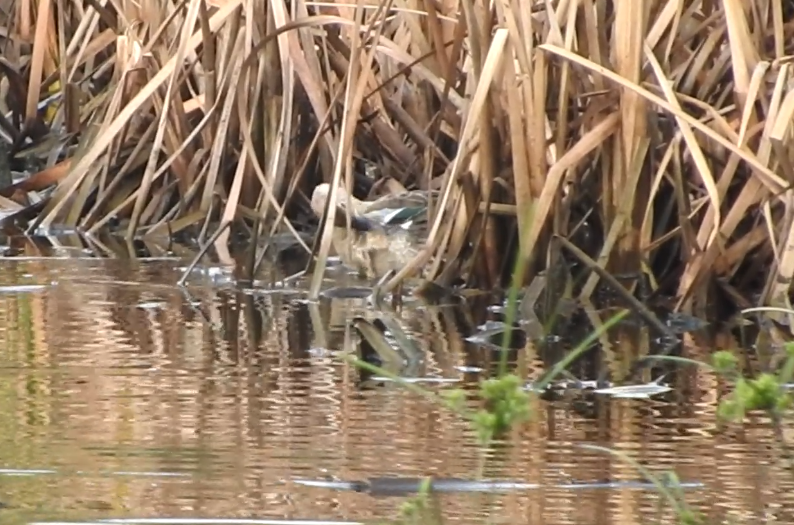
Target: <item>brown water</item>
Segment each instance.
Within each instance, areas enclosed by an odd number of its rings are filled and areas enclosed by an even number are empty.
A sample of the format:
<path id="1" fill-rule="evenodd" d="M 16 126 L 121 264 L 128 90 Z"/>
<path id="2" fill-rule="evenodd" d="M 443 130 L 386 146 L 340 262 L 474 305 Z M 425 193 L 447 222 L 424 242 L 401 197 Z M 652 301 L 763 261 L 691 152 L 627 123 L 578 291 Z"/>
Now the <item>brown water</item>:
<path id="1" fill-rule="evenodd" d="M 80 523 L 109 518 L 227 518 L 356 521 L 396 519 L 404 497 L 382 497 L 324 486 L 305 486 L 300 480 L 352 481 L 389 476 L 472 477 L 479 470 L 481 454 L 469 425 L 437 405 L 392 383 L 372 381 L 362 385 L 360 373 L 336 354 L 347 346 L 342 328 L 353 314 L 372 315 L 363 300 L 305 301 L 301 291 L 277 293 L 236 289 L 218 268 L 193 277 L 186 291 L 174 285 L 187 261 L 94 259 L 75 249 L 65 249 L 48 258 L 20 255 L 3 259 L 0 269 L 0 507 L 0 523 L 9 525 L 48 522 Z M 794 477 L 781 468 L 768 422 L 758 417 L 741 426 L 719 428 L 716 420 L 717 384 L 712 375 L 693 368 L 676 375 L 672 393 L 653 400 L 577 396 L 533 403 L 534 419 L 500 450 L 489 453 L 482 473 L 486 478 L 539 484 L 504 494 L 470 493 L 439 496 L 440 514 L 445 522 L 558 524 L 571 523 L 627 524 L 676 521 L 668 506 L 661 512 L 659 491 L 627 486 L 576 488 L 570 482 L 640 481 L 636 469 L 619 458 L 578 446 L 591 443 L 624 452 L 653 472 L 676 471 L 681 481 L 704 484 L 685 491 L 686 500 L 715 523 L 792 522 Z M 424 359 L 414 375 L 451 381 L 425 385 L 435 390 L 475 384 L 494 361 L 488 351 L 469 345 L 451 329 L 455 316 L 481 319 L 483 314 L 426 307 L 403 310 L 404 325 L 420 336 Z M 531 350 L 518 354 L 518 371 L 537 379 L 544 365 Z M 705 358 L 707 350 L 689 348 L 688 355 Z"/>

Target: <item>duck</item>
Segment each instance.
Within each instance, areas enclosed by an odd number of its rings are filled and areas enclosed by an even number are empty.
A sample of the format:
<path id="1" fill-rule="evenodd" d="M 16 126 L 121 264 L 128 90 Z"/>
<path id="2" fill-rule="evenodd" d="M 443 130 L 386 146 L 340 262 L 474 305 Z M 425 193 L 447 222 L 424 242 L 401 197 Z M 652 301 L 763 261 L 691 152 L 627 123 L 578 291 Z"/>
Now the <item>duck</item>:
<path id="1" fill-rule="evenodd" d="M 384 196 L 373 201 L 362 201 L 349 194 L 341 186 L 337 191 L 337 216 L 332 235 L 332 244 L 343 264 L 368 279 L 379 280 L 392 272 L 398 272 L 419 254 L 427 238 L 427 212 L 431 194 L 420 189 Z M 331 188 L 329 183 L 321 183 L 314 189 L 311 200 L 312 210 L 318 218 L 322 217 Z M 345 208 L 350 210 L 351 221 L 350 230 L 346 227 Z"/>

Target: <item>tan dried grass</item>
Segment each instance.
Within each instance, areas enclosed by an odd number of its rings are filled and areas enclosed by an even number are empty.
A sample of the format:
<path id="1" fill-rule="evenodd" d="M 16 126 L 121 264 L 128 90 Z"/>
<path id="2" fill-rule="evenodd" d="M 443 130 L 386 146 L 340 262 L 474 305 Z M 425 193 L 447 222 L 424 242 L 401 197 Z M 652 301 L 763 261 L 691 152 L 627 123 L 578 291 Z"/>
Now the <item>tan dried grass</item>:
<path id="1" fill-rule="evenodd" d="M 33 226 L 63 223 L 95 231 L 120 218 L 129 236 L 194 227 L 204 239 L 251 214 L 270 220 L 270 233 L 294 216 L 296 191 L 307 193 L 320 180 L 353 188 L 353 156 L 364 156 L 380 168 L 381 177 L 400 185 L 442 189 L 425 251 L 386 286 L 393 286 L 425 264 L 444 281 L 460 275 L 471 284 L 487 287 L 499 284 L 517 256 L 526 272 L 520 283 L 544 266 L 553 234 L 572 238 L 575 230 L 589 227 L 597 237 L 586 250 L 599 266 L 613 273 L 640 273 L 672 257 L 679 308 L 708 302 L 705 283 L 734 278 L 739 271 L 764 271 L 764 302 L 787 307 L 794 273 L 794 195 L 788 187 L 794 178 L 794 71 L 794 26 L 789 8 L 771 0 L 710 2 L 657 2 L 481 0 L 214 1 L 142 3 L 123 0 L 105 5 L 83 0 L 14 2 L 15 18 L 5 21 L 7 56 L 17 57 L 27 85 L 20 111 L 28 135 L 41 115 L 35 108 L 55 85 L 65 94 L 94 91 L 79 104 L 63 103 L 50 124 L 79 123 L 80 140 L 69 149 L 70 168 Z M 331 205 L 319 245 L 317 268 L 323 269 L 336 207 Z M 497 217 L 488 210 L 498 204 L 516 204 L 516 218 Z M 580 293 L 585 298 L 595 290 L 599 277 L 593 272 Z M 748 270 L 749 259 L 769 262 L 762 269 Z M 323 274 L 318 271 L 311 287 L 316 295 Z M 216 236 L 219 248 L 227 242 L 225 233 Z"/>

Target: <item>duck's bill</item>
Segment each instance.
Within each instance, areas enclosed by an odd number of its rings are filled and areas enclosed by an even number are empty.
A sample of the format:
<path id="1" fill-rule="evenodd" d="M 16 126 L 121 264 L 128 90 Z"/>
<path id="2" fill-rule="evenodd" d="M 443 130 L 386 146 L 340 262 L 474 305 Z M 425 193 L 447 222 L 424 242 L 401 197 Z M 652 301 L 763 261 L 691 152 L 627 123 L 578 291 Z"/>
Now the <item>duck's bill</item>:
<path id="1" fill-rule="evenodd" d="M 372 231 L 377 228 L 377 224 L 372 220 L 361 216 L 351 215 L 350 220 L 350 226 L 352 230 L 362 232 Z M 334 223 L 334 227 L 346 227 L 347 221 L 345 209 L 337 205 L 337 208 Z"/>

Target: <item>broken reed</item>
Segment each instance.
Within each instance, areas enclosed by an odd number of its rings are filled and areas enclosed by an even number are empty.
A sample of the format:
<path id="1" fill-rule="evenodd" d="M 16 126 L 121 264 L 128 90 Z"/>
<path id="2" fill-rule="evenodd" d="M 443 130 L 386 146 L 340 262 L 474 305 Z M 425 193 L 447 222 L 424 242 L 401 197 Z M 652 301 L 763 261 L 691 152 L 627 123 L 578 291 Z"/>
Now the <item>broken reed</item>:
<path id="1" fill-rule="evenodd" d="M 789 250 L 793 198 L 786 181 L 794 180 L 792 147 L 794 23 L 789 7 L 775 0 L 671 1 L 624 2 L 601 0 L 534 2 L 515 0 L 290 2 L 192 1 L 159 5 L 122 0 L 100 7 L 94 1 L 14 2 L 15 12 L 5 20 L 6 108 L 18 124 L 3 127 L 19 145 L 26 134 L 46 142 L 41 125 L 52 127 L 47 169 L 3 194 L 5 208 L 25 205 L 24 193 L 57 182 L 57 189 L 33 221 L 33 226 L 78 225 L 93 233 L 118 220 L 128 235 L 196 231 L 205 239 L 234 221 L 265 217 L 264 236 L 290 224 L 313 186 L 322 180 L 353 185 L 352 158 L 363 158 L 378 167 L 378 178 L 395 179 L 407 187 L 438 188 L 444 195 L 431 223 L 428 251 L 402 274 L 428 263 L 440 277 L 462 276 L 472 285 L 489 286 L 498 283 L 517 257 L 528 262 L 526 278 L 558 257 L 548 249 L 555 235 L 569 239 L 613 275 L 646 272 L 680 298 L 678 306 L 692 306 L 717 278 L 727 293 L 738 296 L 743 282 L 762 290 L 765 304 L 785 305 L 794 272 L 794 250 Z M 478 212 L 483 202 L 516 204 L 516 217 L 506 218 Z M 60 96 L 56 111 L 37 112 L 37 103 L 53 93 Z M 589 295 L 598 283 L 598 273 L 591 273 L 580 294 Z M 222 255 L 229 231 L 224 229 L 215 242 Z M 64 147 L 61 130 L 74 134 Z M 320 242 L 320 261 L 329 249 Z"/>

